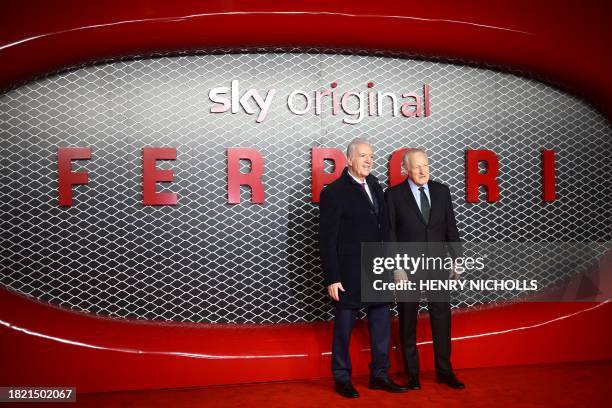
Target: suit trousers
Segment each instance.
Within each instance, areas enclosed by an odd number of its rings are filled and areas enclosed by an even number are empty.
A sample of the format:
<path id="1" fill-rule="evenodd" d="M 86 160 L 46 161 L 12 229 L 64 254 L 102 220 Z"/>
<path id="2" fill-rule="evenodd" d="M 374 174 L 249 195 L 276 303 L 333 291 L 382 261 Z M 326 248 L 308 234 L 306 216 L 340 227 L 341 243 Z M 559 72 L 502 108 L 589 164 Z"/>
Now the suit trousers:
<path id="1" fill-rule="evenodd" d="M 371 362 L 369 366 L 371 378 L 388 378 L 389 360 L 389 352 L 391 332 L 390 328 L 391 314 L 389 305 L 366 306 L 366 310 L 371 348 Z M 346 382 L 351 380 L 352 368 L 349 351 L 351 334 L 360 309 L 348 309 L 336 307 L 333 332 L 332 357 L 331 363 L 334 379 L 339 382 Z"/>
<path id="2" fill-rule="evenodd" d="M 428 311 L 430 315 L 430 320 L 433 342 L 435 370 L 438 375 L 444 376 L 452 374 L 452 368 L 450 360 L 451 352 L 451 308 L 449 302 L 428 302 Z M 418 376 L 419 372 L 419 362 L 418 351 L 416 341 L 416 332 L 419 306 L 419 302 L 398 302 L 400 340 L 406 373 L 410 376 Z"/>

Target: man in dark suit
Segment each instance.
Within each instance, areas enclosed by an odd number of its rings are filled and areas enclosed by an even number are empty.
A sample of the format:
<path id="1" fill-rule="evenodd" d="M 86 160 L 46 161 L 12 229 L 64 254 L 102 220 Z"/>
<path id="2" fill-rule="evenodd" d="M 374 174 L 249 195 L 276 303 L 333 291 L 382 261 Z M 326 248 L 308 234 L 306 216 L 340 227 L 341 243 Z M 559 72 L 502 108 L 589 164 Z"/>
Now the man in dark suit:
<path id="1" fill-rule="evenodd" d="M 408 177 L 407 181 L 388 189 L 385 194 L 391 225 L 391 241 L 400 242 L 420 243 L 427 257 L 446 257 L 448 251 L 453 259 L 461 255 L 461 246 L 449 188 L 443 184 L 430 180 L 429 163 L 426 152 L 420 149 L 407 149 L 403 159 L 403 170 Z M 450 296 L 446 293 L 428 294 L 428 304 L 434 349 L 436 380 L 458 390 L 466 387 L 458 380 L 453 371 L 450 360 L 451 350 L 451 319 Z M 416 342 L 416 328 L 420 293 L 411 301 L 398 303 L 401 348 L 410 389 L 420 389 L 418 352 Z M 431 270 L 426 272 L 429 279 L 449 279 L 449 272 L 442 270 Z M 400 280 L 408 279 L 405 271 L 397 271 Z"/>
<path id="2" fill-rule="evenodd" d="M 366 139 L 358 138 L 350 143 L 347 149 L 347 166 L 340 177 L 322 190 L 320 202 L 320 251 L 325 283 L 329 295 L 335 303 L 335 312 L 332 351 L 332 371 L 335 381 L 335 391 L 346 398 L 355 398 L 359 396 L 351 381 L 351 364 L 349 352 L 349 346 L 352 330 L 360 308 L 365 306 L 368 319 L 371 343 L 370 381 L 369 388 L 384 390 L 390 392 L 403 392 L 408 390 L 396 384 L 388 377 L 390 336 L 390 308 L 388 303 L 361 304 L 361 242 L 383 242 L 389 239 L 389 222 L 383 193 L 376 177 L 370 174 L 373 161 L 372 147 Z"/>

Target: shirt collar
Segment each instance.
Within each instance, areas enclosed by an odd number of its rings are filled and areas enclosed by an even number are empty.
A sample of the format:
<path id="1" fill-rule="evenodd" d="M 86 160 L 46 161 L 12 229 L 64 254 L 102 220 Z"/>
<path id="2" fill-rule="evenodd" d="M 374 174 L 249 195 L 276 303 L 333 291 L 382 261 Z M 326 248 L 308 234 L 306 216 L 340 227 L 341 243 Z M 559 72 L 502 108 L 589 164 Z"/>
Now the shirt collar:
<path id="1" fill-rule="evenodd" d="M 364 181 L 361 181 L 351 174 L 350 171 L 349 172 L 347 168 L 347 174 L 357 183 L 361 185 L 361 184 L 366 183 L 367 185 L 367 181 L 365 178 Z"/>
<path id="2" fill-rule="evenodd" d="M 408 181 L 409 187 L 410 187 L 412 191 L 419 191 L 419 188 L 421 188 L 409 178 L 407 179 Z M 422 186 L 426 192 L 429 192 L 428 185 L 428 183 L 426 183 L 426 184 Z"/>

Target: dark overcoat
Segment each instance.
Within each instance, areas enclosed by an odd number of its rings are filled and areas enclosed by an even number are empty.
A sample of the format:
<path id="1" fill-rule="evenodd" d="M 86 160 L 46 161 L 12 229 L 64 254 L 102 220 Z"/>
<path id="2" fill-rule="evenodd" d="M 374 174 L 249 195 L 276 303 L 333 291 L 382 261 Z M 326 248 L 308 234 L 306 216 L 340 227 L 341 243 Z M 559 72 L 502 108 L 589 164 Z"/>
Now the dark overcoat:
<path id="1" fill-rule="evenodd" d="M 377 205 L 373 205 L 364 189 L 349 174 L 345 168 L 341 176 L 322 190 L 319 206 L 320 210 L 319 241 L 325 286 L 341 281 L 346 292 L 339 292 L 340 300 L 337 307 L 346 308 L 358 308 L 364 306 L 361 301 L 361 242 L 381 242 L 389 240 L 389 220 L 383 192 L 377 178 L 371 175 L 366 178 L 366 182 Z"/>

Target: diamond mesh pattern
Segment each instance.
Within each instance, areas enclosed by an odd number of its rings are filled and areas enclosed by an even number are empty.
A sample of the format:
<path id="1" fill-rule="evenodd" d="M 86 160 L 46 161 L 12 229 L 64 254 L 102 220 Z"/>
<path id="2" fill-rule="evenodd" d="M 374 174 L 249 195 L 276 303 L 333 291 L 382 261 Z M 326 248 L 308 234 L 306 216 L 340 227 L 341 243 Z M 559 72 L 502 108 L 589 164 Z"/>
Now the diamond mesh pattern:
<path id="1" fill-rule="evenodd" d="M 351 138 L 369 136 L 378 155 L 373 173 L 386 182 L 388 155 L 407 144 L 429 150 L 433 178 L 451 186 L 460 230 L 465 241 L 607 242 L 611 240 L 612 196 L 610 191 L 612 139 L 608 122 L 582 101 L 536 81 L 500 72 L 438 62 L 392 58 L 340 55 L 276 53 L 167 57 L 117 62 L 76 69 L 33 82 L 0 96 L 2 253 L 1 283 L 9 288 L 44 301 L 97 314 L 148 319 L 205 322 L 290 322 L 329 319 L 331 309 L 324 295 L 316 239 L 319 208 L 310 203 L 310 147 L 317 146 L 344 148 Z M 321 116 L 290 114 L 285 97 L 294 89 L 309 91 L 328 89 L 331 81 L 338 81 L 338 91 L 364 91 L 369 80 L 376 84 L 374 91 L 419 92 L 423 83 L 431 84 L 431 118 L 367 117 L 358 125 L 347 125 L 327 107 Z M 243 204 L 226 205 L 226 147 L 254 147 L 265 157 L 265 205 L 251 205 L 249 189 L 242 189 Z M 176 178 L 168 190 L 179 193 L 178 206 L 154 207 L 141 205 L 141 149 L 146 146 L 177 147 L 178 159 L 174 162 L 159 162 L 158 168 L 173 168 Z M 491 149 L 499 155 L 501 202 L 470 204 L 464 202 L 464 150 Z M 209 88 L 230 85 L 230 80 L 239 78 L 242 88 L 278 89 L 267 121 L 255 124 L 255 114 L 210 114 Z M 89 171 L 89 186 L 74 186 L 74 205 L 70 208 L 57 207 L 57 146 L 92 146 L 92 160 L 74 162 L 73 171 Z M 540 150 L 557 150 L 557 202 L 546 204 L 540 200 Z M 499 301 L 503 295 L 475 293 L 458 298 L 456 307 Z M 537 276 L 543 286 L 577 271 L 573 267 Z M 517 274 L 527 278 L 535 272 L 526 264 Z M 585 255 L 584 264 L 597 259 L 597 253 Z M 570 249 L 562 256 L 575 256 Z"/>

